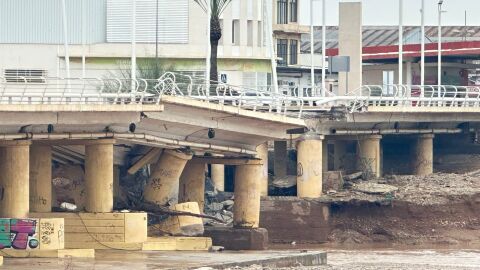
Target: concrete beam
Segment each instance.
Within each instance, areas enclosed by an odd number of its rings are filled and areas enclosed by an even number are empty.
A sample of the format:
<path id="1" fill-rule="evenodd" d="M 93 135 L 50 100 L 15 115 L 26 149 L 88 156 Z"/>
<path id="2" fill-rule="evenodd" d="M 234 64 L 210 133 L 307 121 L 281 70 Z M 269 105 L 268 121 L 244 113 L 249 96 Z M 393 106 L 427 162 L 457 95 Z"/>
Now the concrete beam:
<path id="1" fill-rule="evenodd" d="M 381 165 L 382 163 L 381 158 L 382 158 L 380 141 L 383 136 L 375 135 L 368 136 L 360 136 L 357 151 L 357 169 L 362 171 L 369 177 L 379 178 L 382 174 L 382 170 Z"/>
<path id="2" fill-rule="evenodd" d="M 32 212 L 51 212 L 52 206 L 52 148 L 49 146 L 44 146 L 32 145 L 30 149 L 30 169 L 29 176 L 30 180 L 29 184 L 30 210 Z"/>
<path id="3" fill-rule="evenodd" d="M 327 151 L 323 148 L 323 144 L 324 137 L 315 135 L 307 135 L 297 142 L 297 196 L 301 198 L 318 198 L 322 196 L 323 166 L 323 151 Z"/>
<path id="4" fill-rule="evenodd" d="M 150 151 L 137 161 L 128 169 L 128 174 L 132 175 L 145 166 L 145 165 L 150 164 L 154 162 L 158 159 L 161 154 L 163 150 L 160 148 L 152 148 Z"/>
<path id="5" fill-rule="evenodd" d="M 241 166 L 237 166 L 235 173 L 235 182 L 234 195 L 235 199 L 234 210 L 234 218 L 233 216 L 234 227 L 239 228 L 258 228 L 260 216 L 260 198 L 261 194 L 260 189 L 260 181 L 262 173 L 262 165 L 243 165 Z"/>
<path id="6" fill-rule="evenodd" d="M 423 135 L 419 135 L 416 139 L 414 147 L 412 162 L 413 175 L 423 176 L 433 174 L 433 144 L 434 134 L 425 134 Z"/>

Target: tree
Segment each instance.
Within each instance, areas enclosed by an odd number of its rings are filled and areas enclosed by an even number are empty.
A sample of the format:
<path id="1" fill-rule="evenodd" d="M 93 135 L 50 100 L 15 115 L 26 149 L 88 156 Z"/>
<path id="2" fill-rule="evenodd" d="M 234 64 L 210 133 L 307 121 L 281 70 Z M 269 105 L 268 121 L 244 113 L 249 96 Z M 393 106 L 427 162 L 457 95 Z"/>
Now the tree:
<path id="1" fill-rule="evenodd" d="M 220 17 L 228 5 L 232 0 L 194 0 L 207 14 L 208 6 L 208 1 L 210 1 L 211 8 L 210 25 L 210 41 L 211 45 L 210 68 L 210 80 L 215 82 L 218 81 L 218 68 L 217 64 L 218 46 L 219 41 L 222 36 L 222 31 L 220 23 Z"/>

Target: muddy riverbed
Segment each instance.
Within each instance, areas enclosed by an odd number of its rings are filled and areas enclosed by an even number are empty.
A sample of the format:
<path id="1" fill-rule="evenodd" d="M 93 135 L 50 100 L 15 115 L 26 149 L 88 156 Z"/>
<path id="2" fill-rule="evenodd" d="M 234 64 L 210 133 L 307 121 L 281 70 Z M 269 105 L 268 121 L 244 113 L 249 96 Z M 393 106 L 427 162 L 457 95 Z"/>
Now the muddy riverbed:
<path id="1" fill-rule="evenodd" d="M 480 250 L 390 250 L 358 250 L 354 251 L 338 250 L 327 250 L 328 254 L 328 265 L 322 266 L 308 267 L 300 266 L 283 269 L 288 270 L 311 270 L 315 269 L 322 270 L 413 270 L 467 270 L 480 269 Z M 241 269 L 254 270 L 266 269 L 259 266 L 254 266 Z"/>

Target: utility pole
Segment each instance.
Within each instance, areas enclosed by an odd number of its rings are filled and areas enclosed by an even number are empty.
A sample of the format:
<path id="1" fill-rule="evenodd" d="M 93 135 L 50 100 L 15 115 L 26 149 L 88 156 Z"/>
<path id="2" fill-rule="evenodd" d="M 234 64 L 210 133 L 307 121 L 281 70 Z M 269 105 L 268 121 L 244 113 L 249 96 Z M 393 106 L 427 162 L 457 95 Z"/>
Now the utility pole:
<path id="1" fill-rule="evenodd" d="M 131 17 L 132 15 L 131 36 L 131 90 L 133 93 L 136 89 L 136 0 L 132 0 L 132 12 Z"/>
<path id="2" fill-rule="evenodd" d="M 421 90 L 421 97 L 425 96 L 424 95 L 424 92 L 423 87 L 425 83 L 425 0 L 422 0 L 421 5 L 421 83 L 420 83 L 422 87 Z"/>
<path id="3" fill-rule="evenodd" d="M 313 3 L 314 5 L 314 0 L 310 0 L 310 40 L 311 60 L 311 87 L 312 95 L 317 95 L 316 91 L 315 90 L 315 78 L 314 59 L 314 49 L 315 51 L 314 44 L 314 21 L 313 23 L 314 10 Z"/>
<path id="4" fill-rule="evenodd" d="M 322 96 L 325 97 L 326 95 L 326 73 L 325 69 L 326 63 L 326 0 L 322 0 L 322 91 Z"/>
<path id="5" fill-rule="evenodd" d="M 61 0 L 62 8 L 62 12 L 64 36 L 64 45 L 65 53 L 66 73 L 66 77 L 69 79 L 71 77 L 70 70 L 70 61 L 69 52 L 68 33 L 68 29 L 66 11 L 66 7 L 65 0 Z"/>
<path id="6" fill-rule="evenodd" d="M 403 0 L 399 0 L 399 38 L 398 42 L 399 44 L 398 50 L 399 54 L 398 63 L 399 66 L 398 71 L 398 84 L 401 85 L 403 84 Z"/>
<path id="7" fill-rule="evenodd" d="M 443 0 L 438 1 L 438 62 L 437 77 L 437 81 L 439 94 L 440 96 L 440 88 L 442 84 L 442 34 L 442 10 Z"/>

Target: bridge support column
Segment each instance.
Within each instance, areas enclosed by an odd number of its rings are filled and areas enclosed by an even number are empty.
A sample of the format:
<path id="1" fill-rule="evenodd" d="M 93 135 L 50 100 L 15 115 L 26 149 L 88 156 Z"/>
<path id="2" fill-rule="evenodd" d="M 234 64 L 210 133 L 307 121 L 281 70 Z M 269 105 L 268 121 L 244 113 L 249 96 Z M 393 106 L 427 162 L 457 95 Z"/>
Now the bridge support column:
<path id="1" fill-rule="evenodd" d="M 188 154 L 178 151 L 170 150 L 165 150 L 154 167 L 145 187 L 144 194 L 144 199 L 148 201 L 163 206 L 168 205 L 173 205 L 178 202 L 179 180 L 187 162 L 192 159 L 192 154 L 188 153 Z"/>
<path id="2" fill-rule="evenodd" d="M 188 161 L 182 173 L 180 179 L 178 203 L 193 202 L 197 202 L 199 206 L 200 212 L 203 213 L 205 200 L 204 198 L 205 186 L 205 165 L 204 163 Z"/>
<path id="3" fill-rule="evenodd" d="M 322 194 L 323 168 L 324 150 L 324 137 L 316 135 L 306 135 L 297 143 L 297 196 L 301 198 L 319 198 Z"/>
<path id="4" fill-rule="evenodd" d="M 334 144 L 334 170 L 336 170 L 336 171 L 345 169 L 345 167 L 344 162 L 347 151 L 347 145 L 345 141 L 335 141 Z"/>
<path id="5" fill-rule="evenodd" d="M 414 154 L 412 167 L 414 175 L 425 176 L 433 173 L 433 144 L 434 134 L 424 134 L 418 136 L 415 143 L 414 147 L 413 156 Z"/>
<path id="6" fill-rule="evenodd" d="M 373 135 L 360 138 L 357 150 L 357 169 L 363 171 L 367 177 L 372 177 L 376 178 L 381 177 L 382 172 L 381 167 L 381 150 L 380 141 L 382 137 L 381 135 Z"/>
<path id="7" fill-rule="evenodd" d="M 287 146 L 287 141 L 274 141 L 274 175 L 277 177 L 285 177 L 287 174 L 288 159 Z"/>
<path id="8" fill-rule="evenodd" d="M 260 186 L 262 174 L 262 165 L 242 165 L 236 167 L 235 178 L 234 197 L 235 197 L 233 222 L 235 228 L 258 228 L 260 216 L 260 197 L 261 195 Z"/>
<path id="9" fill-rule="evenodd" d="M 29 149 L 31 142 L 29 141 L 2 141 L 0 144 L 0 194 L 2 195 L 0 199 L 0 218 L 27 218 L 29 214 Z"/>
<path id="10" fill-rule="evenodd" d="M 215 188 L 219 191 L 224 191 L 225 189 L 225 165 L 221 164 L 211 164 L 211 178 L 214 184 Z"/>
<path id="11" fill-rule="evenodd" d="M 261 196 L 268 196 L 268 144 L 267 142 L 265 143 L 260 145 L 256 148 L 257 152 L 257 153 L 256 157 L 262 160 L 263 163 L 260 181 L 260 188 Z"/>
<path id="12" fill-rule="evenodd" d="M 29 183 L 30 211 L 40 213 L 51 212 L 52 206 L 52 148 L 48 145 L 32 145 L 30 149 L 30 160 Z"/>
<path id="13" fill-rule="evenodd" d="M 115 141 L 111 139 L 104 139 L 102 140 L 93 140 L 85 145 L 85 181 L 86 199 L 85 208 L 87 212 L 96 213 L 107 213 L 113 211 L 113 145 Z"/>

